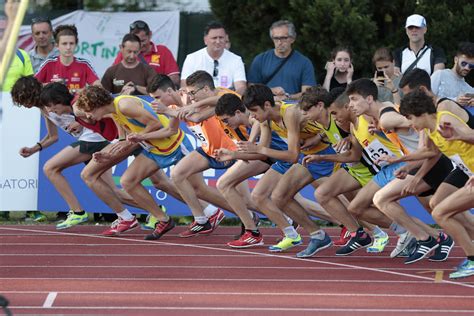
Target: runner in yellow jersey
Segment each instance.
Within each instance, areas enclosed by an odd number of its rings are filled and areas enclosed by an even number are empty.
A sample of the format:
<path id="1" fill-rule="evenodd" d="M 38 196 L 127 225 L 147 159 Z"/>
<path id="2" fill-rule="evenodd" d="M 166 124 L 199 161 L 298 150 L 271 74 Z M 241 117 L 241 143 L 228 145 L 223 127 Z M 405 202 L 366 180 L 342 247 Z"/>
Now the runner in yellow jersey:
<path id="1" fill-rule="evenodd" d="M 178 189 L 183 199 L 191 210 L 194 217 L 194 221 L 187 230 L 181 233 L 180 237 L 184 238 L 204 234 L 210 234 L 224 217 L 224 212 L 219 209 L 213 216 L 206 215 L 203 208 L 198 199 L 198 190 L 192 186 L 191 180 L 196 176 L 200 176 L 203 171 L 210 169 L 228 169 L 235 161 L 222 162 L 217 160 L 215 156 L 215 151 L 221 148 L 226 148 L 232 150 L 236 149 L 236 145 L 232 138 L 236 136 L 236 141 L 247 137 L 245 134 L 225 128 L 215 115 L 215 109 L 211 106 L 204 106 L 196 111 L 188 111 L 188 104 L 182 110 L 163 108 L 157 110 L 171 116 L 183 119 L 195 136 L 201 143 L 199 147 L 184 158 L 171 172 L 171 178 Z M 206 71 L 196 71 L 186 79 L 187 84 L 186 88 L 189 99 L 193 102 L 206 102 L 212 97 L 218 97 L 212 77 Z M 214 196 L 218 201 L 218 205 L 224 205 L 226 210 L 232 211 L 226 200 L 216 189 Z"/>
<path id="2" fill-rule="evenodd" d="M 302 239 L 293 226 L 289 224 L 285 214 L 304 227 L 312 235 L 319 240 L 320 249 L 331 246 L 331 239 L 310 219 L 300 202 L 292 201 L 304 210 L 296 213 L 292 207 L 286 208 L 284 213 L 281 206 L 273 200 L 274 191 L 283 180 L 284 175 L 291 167 L 295 163 L 302 159 L 300 142 L 313 137 L 318 138 L 314 145 L 303 151 L 307 153 L 324 152 L 334 151 L 326 144 L 320 142 L 320 130 L 314 122 L 310 122 L 304 118 L 298 106 L 281 103 L 275 103 L 271 89 L 261 84 L 257 84 L 249 87 L 243 97 L 243 103 L 255 119 L 262 123 L 269 121 L 271 126 L 261 124 L 262 129 L 270 128 L 284 140 L 288 146 L 286 150 L 279 150 L 259 145 L 249 142 L 239 142 L 239 150 L 243 152 L 262 154 L 276 161 L 259 181 L 252 193 L 252 197 L 260 210 L 286 234 L 282 241 L 275 245 L 269 247 L 269 251 L 278 252 L 284 251 L 302 243 Z M 316 179 L 330 175 L 334 167 L 334 163 L 323 163 L 312 166 L 306 170 L 310 180 L 305 179 L 309 184 Z M 323 216 L 332 220 L 327 212 L 320 210 Z M 290 193 L 292 198 L 300 189 Z"/>
<path id="3" fill-rule="evenodd" d="M 474 130 L 469 127 L 463 119 L 448 111 L 437 111 L 433 99 L 422 91 L 415 91 L 405 96 L 401 103 L 400 112 L 409 119 L 414 128 L 426 131 L 426 140 L 431 149 L 431 156 L 441 152 L 448 157 L 458 166 L 445 181 L 455 183 L 462 187 L 474 176 Z M 474 206 L 474 195 L 472 191 L 472 181 L 470 180 L 468 186 L 450 195 L 441 202 L 436 204 L 432 203 L 433 211 L 432 216 L 440 226 L 444 228 L 463 249 L 467 257 L 465 262 L 458 266 L 457 270 L 449 275 L 454 279 L 474 275 L 474 246 L 472 234 L 455 215 L 461 213 Z M 441 185 L 434 195 L 443 194 Z M 429 157 L 429 152 L 424 156 Z M 456 179 L 448 179 L 452 176 Z"/>
<path id="4" fill-rule="evenodd" d="M 159 170 L 175 164 L 182 158 L 189 147 L 182 146 L 184 137 L 183 131 L 178 128 L 178 120 L 171 125 L 167 116 L 155 114 L 149 103 L 137 97 L 124 95 L 114 99 L 109 92 L 100 87 L 90 86 L 81 92 L 76 104 L 77 108 L 85 112 L 88 119 L 99 120 L 109 115 L 123 128 L 129 133 L 128 142 L 139 142 L 143 149 L 130 165 L 121 178 L 121 185 L 139 205 L 156 217 L 160 222 L 153 233 L 145 237 L 145 239 L 156 240 L 175 226 L 173 220 L 168 216 L 162 210 L 150 194 L 140 182 L 153 175 Z M 150 138 L 140 136 L 153 131 L 160 131 Z M 117 146 L 119 151 L 121 146 Z"/>
<path id="5" fill-rule="evenodd" d="M 371 122 L 379 120 L 381 110 L 392 103 L 382 103 L 377 100 L 378 93 L 376 85 L 370 79 L 360 79 L 350 83 L 346 91 L 349 98 L 349 109 L 354 112 L 358 119 L 352 130 L 353 135 L 368 154 L 371 160 L 376 161 L 381 168 L 374 178 L 361 189 L 350 203 L 348 209 L 356 218 L 379 226 L 383 228 L 391 228 L 401 237 L 408 231 L 394 222 L 376 208 L 372 206 L 373 197 L 376 192 L 394 178 L 394 171 L 401 167 L 405 163 L 389 164 L 383 161 L 379 162 L 379 158 L 384 156 L 395 157 L 400 157 L 402 153 L 401 149 L 390 141 L 386 134 L 381 131 L 372 130 L 370 127 Z M 370 237 L 361 227 L 355 232 L 351 232 L 351 238 L 347 244 L 336 251 L 336 255 L 348 255 L 361 248 L 370 246 L 371 241 Z M 393 129 L 397 129 L 395 125 Z"/>
<path id="6" fill-rule="evenodd" d="M 315 192 L 316 198 L 327 211 L 334 217 L 340 220 L 347 228 L 350 233 L 358 230 L 360 225 L 348 211 L 346 205 L 338 198 L 342 193 L 350 201 L 357 191 L 369 182 L 377 172 L 379 168 L 369 157 L 355 138 L 350 132 L 350 126 L 357 123 L 357 115 L 348 109 L 349 100 L 343 89 L 336 88 L 331 90 L 327 104 L 320 104 L 310 107 L 305 105 L 304 109 L 317 120 L 325 132 L 326 136 L 336 149 L 341 146 L 341 142 L 349 141 L 346 148 L 342 148 L 338 154 L 324 155 L 310 155 L 305 158 L 304 163 L 326 160 L 345 164 L 321 184 Z M 366 249 L 370 252 L 382 252 L 388 241 L 388 235 L 378 227 L 363 223 L 372 231 L 375 238 L 372 246 Z M 345 239 L 341 236 L 341 243 L 337 246 L 345 246 L 350 238 Z"/>

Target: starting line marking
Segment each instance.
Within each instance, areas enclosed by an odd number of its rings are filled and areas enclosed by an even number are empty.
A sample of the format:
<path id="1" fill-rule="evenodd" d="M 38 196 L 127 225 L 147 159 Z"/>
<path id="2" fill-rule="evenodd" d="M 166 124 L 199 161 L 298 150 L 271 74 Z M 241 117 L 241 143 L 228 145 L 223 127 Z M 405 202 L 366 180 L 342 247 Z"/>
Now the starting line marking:
<path id="1" fill-rule="evenodd" d="M 58 293 L 56 292 L 49 292 L 46 298 L 44 303 L 43 304 L 43 308 L 51 308 L 56 298 Z"/>
<path id="2" fill-rule="evenodd" d="M 171 245 L 179 247 L 190 248 L 207 249 L 205 250 L 221 251 L 233 253 L 252 254 L 257 256 L 270 257 L 286 260 L 292 260 L 317 263 L 341 267 L 347 267 L 355 269 L 381 273 L 402 276 L 415 279 L 433 281 L 433 278 L 392 271 L 382 270 L 377 268 L 373 268 L 354 265 L 331 262 L 319 260 L 314 260 L 314 258 L 304 259 L 295 257 L 281 256 L 270 253 L 262 253 L 250 251 L 236 249 L 218 248 L 188 244 L 174 243 L 162 241 L 154 241 L 140 240 L 143 243 L 154 243 L 160 245 Z M 7 227 L 2 227 L 1 230 L 17 231 L 28 232 L 32 233 L 39 232 L 62 236 L 71 236 L 86 237 L 107 240 L 111 238 L 97 235 L 73 233 L 49 231 L 45 231 L 30 229 Z M 436 284 L 450 284 L 470 288 L 474 288 L 474 285 L 458 282 L 446 280 L 443 280 Z M 122 241 L 127 241 L 136 242 L 139 240 L 124 237 L 120 237 Z"/>

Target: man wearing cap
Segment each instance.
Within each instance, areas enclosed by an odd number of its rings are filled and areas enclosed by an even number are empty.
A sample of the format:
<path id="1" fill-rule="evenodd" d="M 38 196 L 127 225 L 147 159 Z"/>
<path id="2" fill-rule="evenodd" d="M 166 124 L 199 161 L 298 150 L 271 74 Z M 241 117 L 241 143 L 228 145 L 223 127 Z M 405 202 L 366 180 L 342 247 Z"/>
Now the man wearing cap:
<path id="1" fill-rule="evenodd" d="M 245 92 L 247 83 L 246 79 L 245 68 L 241 57 L 225 49 L 227 33 L 223 25 L 218 22 L 212 21 L 206 25 L 204 32 L 204 39 L 205 47 L 193 53 L 187 55 L 182 68 L 181 79 L 181 86 L 186 87 L 186 78 L 195 72 L 201 70 L 205 71 L 211 75 L 213 79 L 215 87 L 231 88 L 241 95 Z"/>
<path id="2" fill-rule="evenodd" d="M 430 76 L 434 71 L 445 68 L 446 58 L 443 50 L 438 47 L 433 47 L 425 42 L 424 36 L 427 30 L 426 20 L 422 15 L 414 14 L 407 18 L 405 26 L 407 37 L 408 35 L 409 41 L 408 46 L 394 50 L 395 66 L 395 72 L 403 74 L 404 73 L 415 68 L 424 69 Z"/>
<path id="3" fill-rule="evenodd" d="M 179 76 L 180 72 L 176 61 L 170 50 L 165 45 L 156 45 L 151 41 L 152 33 L 147 23 L 138 19 L 130 25 L 130 32 L 138 37 L 141 42 L 141 52 L 138 57 L 140 61 L 149 65 L 159 74 L 164 74 L 170 77 L 175 84 L 179 85 Z M 123 58 L 122 53 L 119 52 L 113 64 L 115 65 L 121 62 Z"/>
<path id="4" fill-rule="evenodd" d="M 37 17 L 31 20 L 31 25 L 32 37 L 35 43 L 35 47 L 28 52 L 33 68 L 35 74 L 41 65 L 46 59 L 60 54 L 56 46 L 55 48 L 52 33 L 53 35 L 53 30 L 51 22 L 48 18 Z"/>

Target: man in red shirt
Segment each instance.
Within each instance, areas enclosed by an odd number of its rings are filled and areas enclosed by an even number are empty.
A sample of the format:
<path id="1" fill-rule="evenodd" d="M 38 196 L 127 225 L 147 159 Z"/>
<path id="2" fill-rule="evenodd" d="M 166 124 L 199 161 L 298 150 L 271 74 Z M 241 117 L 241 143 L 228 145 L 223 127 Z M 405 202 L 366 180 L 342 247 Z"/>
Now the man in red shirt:
<path id="1" fill-rule="evenodd" d="M 86 84 L 91 85 L 93 84 L 100 85 L 99 79 L 88 60 L 74 56 L 74 51 L 78 42 L 78 33 L 75 25 L 60 25 L 54 30 L 54 35 L 59 52 L 59 55 L 48 59 L 42 64 L 35 76 L 38 80 L 44 84 L 52 82 L 59 82 L 65 84 L 71 92 L 75 92 L 80 89 L 84 88 Z"/>
<path id="2" fill-rule="evenodd" d="M 177 63 L 170 50 L 165 45 L 156 45 L 151 41 L 152 33 L 147 23 L 138 19 L 130 25 L 130 33 L 131 33 L 139 37 L 141 42 L 141 53 L 139 56 L 139 60 L 150 65 L 159 74 L 164 74 L 170 77 L 171 80 L 179 87 L 180 80 L 179 78 L 180 72 Z M 123 58 L 121 52 L 119 52 L 114 62 L 114 65 L 119 63 Z"/>

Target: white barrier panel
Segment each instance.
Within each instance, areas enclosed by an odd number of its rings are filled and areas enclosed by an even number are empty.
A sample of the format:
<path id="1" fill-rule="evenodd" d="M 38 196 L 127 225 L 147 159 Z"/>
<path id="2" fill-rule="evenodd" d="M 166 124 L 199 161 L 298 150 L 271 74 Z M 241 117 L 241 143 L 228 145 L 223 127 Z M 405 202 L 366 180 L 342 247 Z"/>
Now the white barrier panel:
<path id="1" fill-rule="evenodd" d="M 1 98 L 1 103 L 2 115 L 0 121 L 0 210 L 37 210 L 38 176 L 39 155 L 37 154 L 24 158 L 19 155 L 19 150 L 23 147 L 28 146 L 32 146 L 39 140 L 41 115 L 38 109 L 27 109 L 14 106 L 11 99 L 10 93 L 2 93 Z"/>

